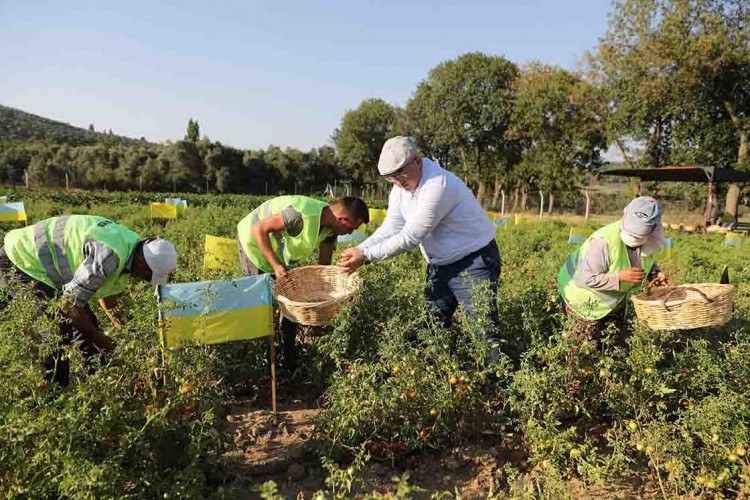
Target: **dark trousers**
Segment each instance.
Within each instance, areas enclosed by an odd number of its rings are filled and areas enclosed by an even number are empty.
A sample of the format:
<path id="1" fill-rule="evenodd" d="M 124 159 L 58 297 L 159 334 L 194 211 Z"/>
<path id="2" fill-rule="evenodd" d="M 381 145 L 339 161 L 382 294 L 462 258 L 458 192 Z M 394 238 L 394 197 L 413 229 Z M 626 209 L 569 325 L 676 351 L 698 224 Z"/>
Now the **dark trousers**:
<path id="1" fill-rule="evenodd" d="M 280 332 L 279 341 L 281 352 L 281 366 L 292 370 L 297 368 L 298 364 L 298 354 L 296 346 L 296 339 L 298 328 L 298 324 L 282 316 L 280 323 Z M 240 244 L 239 251 L 239 258 L 243 271 L 246 276 L 254 276 L 266 273 L 256 267 L 247 256 Z"/>
<path id="2" fill-rule="evenodd" d="M 473 288 L 477 283 L 486 282 L 491 293 L 490 304 L 490 318 L 495 330 L 499 327 L 497 304 L 497 292 L 501 268 L 501 261 L 496 241 L 493 240 L 486 246 L 450 264 L 444 265 L 428 265 L 427 272 L 427 284 L 425 295 L 428 305 L 435 314 L 437 319 L 446 326 L 450 325 L 453 316 L 458 305 L 463 305 L 468 315 L 472 317 L 475 313 L 472 295 Z M 496 332 L 492 331 L 485 333 L 488 339 L 495 340 Z M 494 349 L 488 361 L 494 361 L 497 357 L 497 351 Z"/>
<path id="3" fill-rule="evenodd" d="M 58 293 L 55 289 L 42 282 L 36 280 L 24 273 L 13 264 L 7 256 L 4 247 L 0 247 L 0 286 L 2 290 L 0 294 L 0 311 L 6 308 L 18 295 L 19 287 L 23 288 L 32 292 L 35 298 L 40 300 L 38 316 L 48 315 L 44 302 L 55 297 Z M 64 386 L 69 385 L 70 371 L 69 360 L 65 358 L 63 349 L 59 349 L 41 362 L 45 370 L 45 378 L 56 382 Z M 68 345 L 82 337 L 78 331 L 69 320 L 63 319 L 58 322 L 60 335 L 64 345 Z M 97 354 L 95 346 L 81 345 L 86 357 L 90 359 Z M 94 325 L 98 328 L 99 324 L 95 314 L 87 304 L 84 309 Z"/>

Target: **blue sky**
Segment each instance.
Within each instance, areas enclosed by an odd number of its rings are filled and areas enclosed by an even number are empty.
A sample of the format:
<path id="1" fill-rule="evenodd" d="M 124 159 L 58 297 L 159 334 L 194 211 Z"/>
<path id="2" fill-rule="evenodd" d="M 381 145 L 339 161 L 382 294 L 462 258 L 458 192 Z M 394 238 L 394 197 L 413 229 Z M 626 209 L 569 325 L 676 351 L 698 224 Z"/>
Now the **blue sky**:
<path id="1" fill-rule="evenodd" d="M 323 1 L 105 2 L 0 0 L 0 103 L 85 128 L 92 122 L 98 130 L 112 129 L 115 133 L 157 141 L 182 139 L 189 117 L 199 120 L 202 135 L 239 148 L 264 148 L 271 144 L 307 149 L 328 143 L 345 110 L 356 108 L 364 98 L 378 97 L 403 106 L 433 66 L 471 50 L 500 55 L 521 64 L 535 59 L 573 69 L 585 51 L 593 48 L 606 29 L 609 0 L 421 1 L 342 2 Z"/>

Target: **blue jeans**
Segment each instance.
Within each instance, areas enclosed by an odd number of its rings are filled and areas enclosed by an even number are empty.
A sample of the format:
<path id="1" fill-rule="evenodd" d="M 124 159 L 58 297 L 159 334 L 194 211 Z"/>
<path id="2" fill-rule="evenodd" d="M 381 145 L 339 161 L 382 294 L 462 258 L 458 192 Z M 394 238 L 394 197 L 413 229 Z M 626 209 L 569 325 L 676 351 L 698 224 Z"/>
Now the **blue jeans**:
<path id="1" fill-rule="evenodd" d="M 471 296 L 473 285 L 478 282 L 488 282 L 491 295 L 491 319 L 496 328 L 499 324 L 497 306 L 497 291 L 501 268 L 501 261 L 497 243 L 493 240 L 489 244 L 453 263 L 445 265 L 428 265 L 427 272 L 427 286 L 425 294 L 428 305 L 436 315 L 437 319 L 446 326 L 450 325 L 454 313 L 459 304 L 463 305 L 469 317 L 475 313 Z M 494 332 L 487 332 L 487 338 L 494 341 Z"/>

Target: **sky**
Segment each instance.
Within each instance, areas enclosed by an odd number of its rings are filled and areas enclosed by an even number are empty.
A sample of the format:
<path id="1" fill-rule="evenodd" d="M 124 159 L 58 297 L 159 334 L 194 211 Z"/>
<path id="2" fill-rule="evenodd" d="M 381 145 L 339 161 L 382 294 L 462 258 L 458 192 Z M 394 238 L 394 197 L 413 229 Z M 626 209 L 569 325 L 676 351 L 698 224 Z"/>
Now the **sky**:
<path id="1" fill-rule="evenodd" d="M 585 51 L 593 49 L 607 28 L 609 0 L 495 0 L 432 1 L 414 0 L 368 2 L 312 0 L 238 1 L 120 1 L 116 2 L 0 0 L 0 103 L 80 127 L 89 127 L 156 142 L 183 139 L 189 118 L 198 120 L 202 135 L 237 148 L 295 147 L 304 150 L 332 143 L 331 136 L 346 111 L 357 107 L 362 100 L 375 97 L 403 107 L 421 80 L 439 63 L 471 51 L 503 56 L 520 65 L 536 60 L 574 70 Z"/>

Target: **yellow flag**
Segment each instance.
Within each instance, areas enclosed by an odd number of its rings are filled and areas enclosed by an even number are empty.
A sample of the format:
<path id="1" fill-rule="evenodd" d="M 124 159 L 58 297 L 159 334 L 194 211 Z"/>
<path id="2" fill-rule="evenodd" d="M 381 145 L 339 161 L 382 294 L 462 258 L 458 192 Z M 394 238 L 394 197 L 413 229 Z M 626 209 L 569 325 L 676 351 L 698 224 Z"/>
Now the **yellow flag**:
<path id="1" fill-rule="evenodd" d="M 225 238 L 210 235 L 206 235 L 204 249 L 204 269 L 215 269 L 229 271 L 234 270 L 238 261 L 238 257 L 239 247 L 236 239 Z"/>
<path id="2" fill-rule="evenodd" d="M 371 209 L 367 210 L 369 211 L 370 225 L 381 225 L 384 220 L 386 215 L 387 209 Z"/>
<path id="3" fill-rule="evenodd" d="M 173 205 L 165 203 L 150 203 L 150 217 L 153 219 L 177 219 L 177 207 Z"/>

